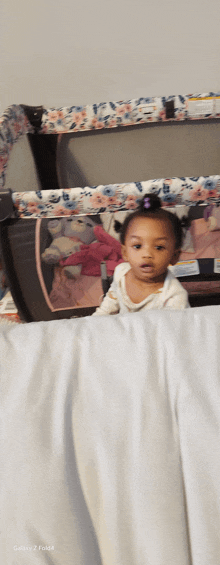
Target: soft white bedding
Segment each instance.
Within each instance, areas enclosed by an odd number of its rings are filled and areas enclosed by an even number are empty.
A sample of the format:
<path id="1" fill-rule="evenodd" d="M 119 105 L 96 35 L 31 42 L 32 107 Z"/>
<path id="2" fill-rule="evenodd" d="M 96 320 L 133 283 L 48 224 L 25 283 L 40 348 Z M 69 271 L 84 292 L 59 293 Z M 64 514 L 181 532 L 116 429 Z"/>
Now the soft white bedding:
<path id="1" fill-rule="evenodd" d="M 220 558 L 220 307 L 213 306 L 179 311 L 160 310 L 121 315 L 4 326 L 0 327 L 1 390 L 0 410 L 1 420 L 0 473 L 1 543 L 0 562 L 5 565 L 219 565 Z"/>

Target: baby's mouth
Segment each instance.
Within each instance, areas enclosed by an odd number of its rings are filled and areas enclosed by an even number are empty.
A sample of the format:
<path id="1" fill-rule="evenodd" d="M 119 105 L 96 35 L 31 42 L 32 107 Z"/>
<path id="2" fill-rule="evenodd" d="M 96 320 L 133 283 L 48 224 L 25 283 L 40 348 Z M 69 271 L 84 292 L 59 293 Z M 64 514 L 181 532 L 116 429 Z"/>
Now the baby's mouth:
<path id="1" fill-rule="evenodd" d="M 142 264 L 141 267 L 141 269 L 147 272 L 149 272 L 153 270 L 153 265 L 149 264 Z"/>

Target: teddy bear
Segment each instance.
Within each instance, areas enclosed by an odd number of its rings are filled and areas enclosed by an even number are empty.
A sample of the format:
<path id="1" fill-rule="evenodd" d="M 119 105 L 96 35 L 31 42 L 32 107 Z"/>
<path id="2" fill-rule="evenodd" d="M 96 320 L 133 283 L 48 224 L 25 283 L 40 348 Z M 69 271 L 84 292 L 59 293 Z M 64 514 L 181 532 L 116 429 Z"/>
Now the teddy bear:
<path id="1" fill-rule="evenodd" d="M 63 266 L 65 274 L 69 269 L 73 269 L 79 265 L 81 268 L 81 274 L 89 276 L 101 276 L 101 263 L 105 262 L 106 268 L 106 272 L 108 276 L 112 276 L 117 265 L 123 261 L 121 253 L 121 243 L 109 234 L 106 233 L 102 226 L 94 226 L 94 233 L 96 237 L 96 241 L 93 241 L 92 245 L 82 244 L 80 251 L 76 251 L 67 258 L 60 261 L 61 266 Z"/>
<path id="2" fill-rule="evenodd" d="M 101 224 L 100 217 L 95 215 L 83 215 L 81 216 L 58 218 L 48 221 L 48 230 L 53 239 L 52 243 L 50 245 L 41 255 L 43 261 L 51 265 L 55 265 L 60 264 L 61 260 L 67 259 L 71 255 L 80 250 L 82 244 L 89 244 L 96 240 L 96 237 L 94 232 L 94 228 L 97 224 Z M 70 266 L 65 269 L 65 273 L 68 278 L 74 278 L 80 275 L 81 271 L 81 265 L 76 265 L 74 266 Z"/>

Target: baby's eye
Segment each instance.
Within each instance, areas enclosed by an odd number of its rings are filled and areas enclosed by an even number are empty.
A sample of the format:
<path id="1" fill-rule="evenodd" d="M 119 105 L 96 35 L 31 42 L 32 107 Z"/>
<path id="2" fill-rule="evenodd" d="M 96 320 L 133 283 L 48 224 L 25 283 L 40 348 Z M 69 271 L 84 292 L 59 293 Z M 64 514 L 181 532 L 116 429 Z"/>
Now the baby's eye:
<path id="1" fill-rule="evenodd" d="M 157 251 L 158 250 L 165 249 L 165 247 L 160 245 L 158 246 L 156 246 Z"/>
<path id="2" fill-rule="evenodd" d="M 138 249 L 142 248 L 141 247 L 141 245 L 139 244 L 135 244 L 133 247 L 133 248 Z"/>

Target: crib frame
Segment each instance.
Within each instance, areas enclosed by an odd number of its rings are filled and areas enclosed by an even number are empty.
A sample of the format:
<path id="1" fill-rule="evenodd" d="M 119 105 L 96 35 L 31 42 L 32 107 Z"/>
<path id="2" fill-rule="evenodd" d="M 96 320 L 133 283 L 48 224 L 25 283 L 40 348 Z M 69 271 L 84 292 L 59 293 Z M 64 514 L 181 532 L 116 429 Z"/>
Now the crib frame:
<path id="1" fill-rule="evenodd" d="M 15 257 L 12 242 L 16 236 L 18 223 L 24 226 L 23 234 L 24 240 L 27 236 L 25 221 L 47 217 L 57 217 L 55 207 L 51 204 L 40 209 L 39 205 L 51 198 L 51 192 L 57 194 L 65 209 L 65 201 L 78 203 L 82 206 L 79 213 L 94 214 L 94 208 L 85 204 L 92 192 L 101 195 L 108 186 L 84 187 L 72 189 L 60 189 L 56 169 L 55 156 L 59 134 L 68 133 L 86 132 L 95 130 L 143 126 L 144 124 L 198 120 L 220 119 L 220 93 L 209 92 L 204 94 L 179 95 L 164 97 L 148 97 L 131 100 L 95 104 L 84 106 L 73 106 L 66 108 L 46 109 L 41 106 L 11 105 L 2 115 L 0 119 L 0 211 L 2 255 L 12 294 L 21 316 L 28 322 L 36 319 L 28 307 L 21 290 L 15 265 Z M 163 206 L 188 204 L 192 209 L 192 217 L 202 217 L 205 206 L 220 205 L 220 176 L 214 175 L 209 177 L 160 179 L 114 185 L 117 189 L 137 198 L 144 192 L 156 192 L 160 196 L 163 189 Z M 27 193 L 4 190 L 8 159 L 13 146 L 23 135 L 27 135 L 34 158 L 41 185 L 41 191 Z M 219 280 L 220 275 L 213 273 L 212 259 L 208 260 L 199 260 L 200 276 L 188 277 L 189 281 L 198 280 Z M 220 304 L 219 294 L 193 298 L 193 306 L 208 304 Z M 202 199 L 200 193 L 192 202 L 190 195 L 198 182 L 207 192 L 207 197 Z M 48 318 L 72 317 L 76 312 L 71 310 Z M 103 283 L 104 293 L 107 289 L 109 281 L 104 276 Z M 92 313 L 90 309 L 77 312 L 79 316 Z M 36 207 L 35 211 L 30 212 L 30 202 L 34 200 Z M 126 210 L 125 202 L 113 209 Z M 69 207 L 68 214 L 75 214 L 74 208 Z M 108 211 L 101 206 L 97 213 Z M 42 153 L 46 158 L 42 160 Z M 48 163 L 46 168 L 44 162 Z"/>

